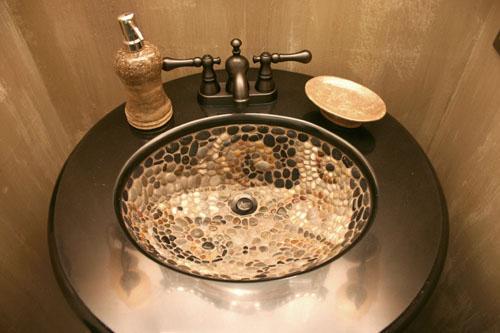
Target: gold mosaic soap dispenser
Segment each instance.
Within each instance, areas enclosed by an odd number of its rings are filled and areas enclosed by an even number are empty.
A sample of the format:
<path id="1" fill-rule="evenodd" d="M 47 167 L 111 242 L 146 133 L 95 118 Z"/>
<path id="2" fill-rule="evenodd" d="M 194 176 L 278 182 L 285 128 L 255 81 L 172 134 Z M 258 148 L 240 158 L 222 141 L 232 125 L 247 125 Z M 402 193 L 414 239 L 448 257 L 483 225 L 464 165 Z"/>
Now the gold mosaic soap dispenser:
<path id="1" fill-rule="evenodd" d="M 161 80 L 162 62 L 162 58 L 159 49 L 154 45 L 144 40 L 143 36 L 135 22 L 135 15 L 132 13 L 126 13 L 119 16 L 118 19 L 124 38 L 124 47 L 117 51 L 114 64 L 115 71 L 120 78 L 125 87 L 127 98 L 125 109 L 126 118 L 133 127 L 143 130 L 150 130 L 160 127 L 169 121 L 172 116 L 172 105 L 170 100 L 163 88 Z"/>

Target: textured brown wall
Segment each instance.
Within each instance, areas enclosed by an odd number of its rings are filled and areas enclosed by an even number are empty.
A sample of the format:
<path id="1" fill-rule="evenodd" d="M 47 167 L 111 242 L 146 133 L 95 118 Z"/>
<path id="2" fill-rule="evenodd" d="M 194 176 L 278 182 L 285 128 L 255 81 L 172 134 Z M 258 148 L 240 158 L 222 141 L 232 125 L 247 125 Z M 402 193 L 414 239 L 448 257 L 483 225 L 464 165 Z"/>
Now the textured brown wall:
<path id="1" fill-rule="evenodd" d="M 416 331 L 423 331 L 431 322 L 437 332 L 500 332 L 500 226 L 499 222 L 500 214 L 500 56 L 491 46 L 500 28 L 500 2 L 497 2 L 490 12 L 448 107 L 445 111 L 428 151 L 435 167 L 448 200 L 451 226 L 449 253 L 443 276 L 437 290 L 428 306 L 415 324 Z"/>
<path id="2" fill-rule="evenodd" d="M 230 52 L 229 41 L 233 36 L 243 39 L 243 53 L 248 56 L 265 51 L 289 52 L 307 48 L 313 52 L 313 62 L 307 65 L 288 63 L 276 67 L 314 74 L 332 74 L 353 79 L 371 87 L 383 97 L 389 109 L 416 137 L 430 155 L 442 180 L 450 207 L 451 229 L 450 259 L 439 290 L 415 327 L 424 328 L 498 328 L 498 299 L 500 275 L 494 263 L 500 259 L 500 248 L 493 239 L 499 232 L 495 222 L 500 212 L 497 169 L 500 134 L 498 108 L 499 60 L 490 47 L 498 21 L 498 5 L 494 7 L 495 0 L 469 0 L 285 1 L 178 1 L 150 0 L 146 2 L 127 1 L 7 0 L 0 3 L 0 34 L 3 44 L 0 51 L 0 296 L 0 331 L 71 331 L 84 330 L 65 303 L 52 276 L 46 246 L 46 220 L 49 198 L 56 176 L 68 154 L 86 131 L 107 112 L 124 100 L 124 93 L 112 69 L 112 59 L 121 39 L 115 16 L 124 11 L 134 11 L 147 39 L 159 46 L 164 55 L 178 57 L 199 56 L 206 53 L 227 58 Z M 190 68 L 167 73 L 164 78 L 169 80 L 193 72 Z"/>

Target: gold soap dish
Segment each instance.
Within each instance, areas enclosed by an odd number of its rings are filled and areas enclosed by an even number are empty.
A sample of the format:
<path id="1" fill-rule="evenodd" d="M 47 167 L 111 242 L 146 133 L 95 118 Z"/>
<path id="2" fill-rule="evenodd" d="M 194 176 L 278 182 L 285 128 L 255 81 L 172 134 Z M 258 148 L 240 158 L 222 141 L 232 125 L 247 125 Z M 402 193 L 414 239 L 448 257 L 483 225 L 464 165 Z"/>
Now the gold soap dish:
<path id="1" fill-rule="evenodd" d="M 323 116 L 334 123 L 343 127 L 352 128 L 359 127 L 362 123 L 380 120 L 386 113 L 386 106 L 383 100 L 376 93 L 364 86 L 355 82 L 345 79 L 333 76 L 318 76 L 311 79 L 306 83 L 305 88 L 306 95 L 313 103 L 319 107 Z"/>

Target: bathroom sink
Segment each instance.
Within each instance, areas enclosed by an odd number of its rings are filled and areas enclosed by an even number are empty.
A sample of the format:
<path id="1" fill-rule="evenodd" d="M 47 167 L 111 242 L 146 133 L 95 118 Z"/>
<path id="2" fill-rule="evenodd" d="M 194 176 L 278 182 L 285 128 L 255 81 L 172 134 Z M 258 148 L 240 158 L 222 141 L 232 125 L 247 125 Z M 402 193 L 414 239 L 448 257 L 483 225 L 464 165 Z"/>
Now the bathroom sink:
<path id="1" fill-rule="evenodd" d="M 138 150 L 125 164 L 117 181 L 114 200 L 117 216 L 124 230 L 140 251 L 159 263 L 178 271 L 210 279 L 229 281 L 255 281 L 275 279 L 310 271 L 339 257 L 355 244 L 366 231 L 374 217 L 377 195 L 377 185 L 371 168 L 361 153 L 341 138 L 313 124 L 300 120 L 281 116 L 258 114 L 232 114 L 205 118 L 175 128 L 160 135 Z"/>

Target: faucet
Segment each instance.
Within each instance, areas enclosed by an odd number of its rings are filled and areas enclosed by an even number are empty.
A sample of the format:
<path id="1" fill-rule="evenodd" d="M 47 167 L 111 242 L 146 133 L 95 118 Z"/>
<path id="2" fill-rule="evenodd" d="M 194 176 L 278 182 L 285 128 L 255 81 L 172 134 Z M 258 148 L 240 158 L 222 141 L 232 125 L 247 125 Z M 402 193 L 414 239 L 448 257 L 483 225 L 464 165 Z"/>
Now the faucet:
<path id="1" fill-rule="evenodd" d="M 249 100 L 249 84 L 247 78 L 247 74 L 249 67 L 249 61 L 244 56 L 240 55 L 240 48 L 242 41 L 236 38 L 231 41 L 231 45 L 233 48 L 232 53 L 233 55 L 226 60 L 225 68 L 227 72 L 228 76 L 226 84 L 226 91 L 233 95 L 233 101 L 237 104 L 246 104 Z"/>
<path id="2" fill-rule="evenodd" d="M 216 73 L 212 67 L 216 64 L 220 64 L 222 60 L 218 57 L 215 58 L 210 55 L 206 55 L 189 59 L 176 59 L 168 57 L 163 58 L 162 70 L 169 71 L 176 68 L 188 66 L 203 67 L 202 76 L 202 80 L 198 94 L 198 100 L 201 105 L 229 105 L 244 106 L 250 104 L 260 104 L 273 102 L 277 97 L 277 90 L 272 75 L 271 64 L 287 61 L 295 61 L 303 63 L 307 63 L 311 61 L 312 57 L 311 52 L 306 50 L 290 54 L 283 54 L 263 52 L 258 56 L 253 57 L 253 63 L 260 63 L 260 67 L 258 73 L 256 81 L 249 82 L 247 75 L 249 68 L 249 61 L 245 57 L 241 55 L 241 49 L 242 41 L 237 38 L 231 39 L 232 55 L 226 60 L 225 67 L 227 74 L 227 80 L 225 83 L 225 89 L 221 89 L 217 79 Z"/>

